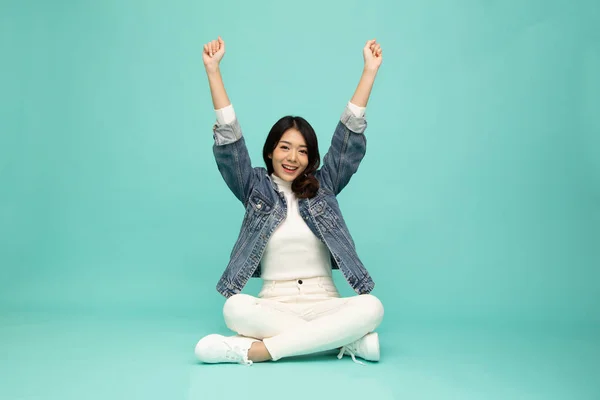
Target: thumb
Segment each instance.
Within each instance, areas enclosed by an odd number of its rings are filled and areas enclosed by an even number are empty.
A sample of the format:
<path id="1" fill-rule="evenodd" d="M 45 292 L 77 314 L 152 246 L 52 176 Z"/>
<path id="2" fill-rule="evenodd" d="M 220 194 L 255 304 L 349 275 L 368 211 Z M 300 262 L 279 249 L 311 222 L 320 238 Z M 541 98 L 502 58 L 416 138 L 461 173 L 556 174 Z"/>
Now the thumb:
<path id="1" fill-rule="evenodd" d="M 221 36 L 218 37 L 218 42 L 220 45 L 220 47 L 224 49 L 225 45 L 225 43 L 223 39 L 222 40 Z"/>

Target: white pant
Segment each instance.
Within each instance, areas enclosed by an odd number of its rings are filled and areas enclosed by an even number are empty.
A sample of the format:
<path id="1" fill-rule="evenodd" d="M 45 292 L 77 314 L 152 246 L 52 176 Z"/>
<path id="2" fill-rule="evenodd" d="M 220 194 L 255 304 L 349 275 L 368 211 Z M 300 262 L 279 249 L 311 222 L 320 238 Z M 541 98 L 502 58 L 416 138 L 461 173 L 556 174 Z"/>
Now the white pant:
<path id="1" fill-rule="evenodd" d="M 373 330 L 381 323 L 384 312 L 382 304 L 378 298 L 369 294 L 341 298 L 331 278 L 327 276 L 289 281 L 264 281 L 262 289 L 257 298 L 246 294 L 238 294 L 231 297 L 225 302 L 223 311 L 226 325 L 238 334 L 262 340 L 273 360 L 291 356 L 313 353 L 338 348 L 356 341 Z"/>

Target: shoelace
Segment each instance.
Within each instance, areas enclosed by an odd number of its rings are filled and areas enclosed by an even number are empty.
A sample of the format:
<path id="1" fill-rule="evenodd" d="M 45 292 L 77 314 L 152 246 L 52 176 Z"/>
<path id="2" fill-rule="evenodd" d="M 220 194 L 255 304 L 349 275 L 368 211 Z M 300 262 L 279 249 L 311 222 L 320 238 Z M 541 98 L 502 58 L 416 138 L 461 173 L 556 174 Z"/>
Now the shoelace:
<path id="1" fill-rule="evenodd" d="M 226 343 L 230 350 L 228 350 L 226 354 L 226 358 L 230 359 L 244 365 L 249 366 L 254 363 L 248 359 L 247 354 L 248 350 L 243 349 L 238 346 L 231 347 L 230 345 Z"/>
<path id="2" fill-rule="evenodd" d="M 343 346 L 340 350 L 340 352 L 337 357 L 338 359 L 342 358 L 344 354 L 349 354 L 354 362 L 361 365 L 365 365 L 363 362 L 356 360 L 355 353 L 357 351 L 349 346 Z"/>

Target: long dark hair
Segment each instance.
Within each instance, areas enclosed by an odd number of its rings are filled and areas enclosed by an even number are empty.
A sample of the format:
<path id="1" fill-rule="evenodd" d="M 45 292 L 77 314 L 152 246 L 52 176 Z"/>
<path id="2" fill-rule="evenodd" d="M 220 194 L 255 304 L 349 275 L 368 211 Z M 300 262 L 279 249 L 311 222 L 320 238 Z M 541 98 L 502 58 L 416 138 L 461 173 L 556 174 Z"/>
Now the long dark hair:
<path id="1" fill-rule="evenodd" d="M 284 116 L 275 123 L 271 129 L 268 135 L 263 148 L 263 158 L 269 174 L 272 174 L 274 170 L 272 161 L 268 156 L 273 153 L 275 148 L 283 135 L 289 129 L 294 128 L 298 130 L 303 136 L 307 146 L 308 156 L 308 164 L 304 172 L 295 179 L 292 183 L 292 190 L 297 198 L 311 198 L 315 196 L 319 187 L 319 182 L 314 176 L 320 165 L 320 157 L 317 137 L 313 128 L 304 118 L 296 116 Z"/>

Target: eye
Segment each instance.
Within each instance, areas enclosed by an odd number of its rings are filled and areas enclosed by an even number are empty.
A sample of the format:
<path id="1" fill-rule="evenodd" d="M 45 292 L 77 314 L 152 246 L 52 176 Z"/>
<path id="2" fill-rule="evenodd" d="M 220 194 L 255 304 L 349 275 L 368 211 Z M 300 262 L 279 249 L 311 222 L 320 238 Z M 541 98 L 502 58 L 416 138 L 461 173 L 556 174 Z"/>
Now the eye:
<path id="1" fill-rule="evenodd" d="M 309 153 L 305 150 L 301 150 L 300 152 L 304 154 L 308 154 Z"/>
<path id="2" fill-rule="evenodd" d="M 283 145 L 279 147 L 282 149 L 286 149 L 287 151 L 288 147 L 288 146 Z"/>

